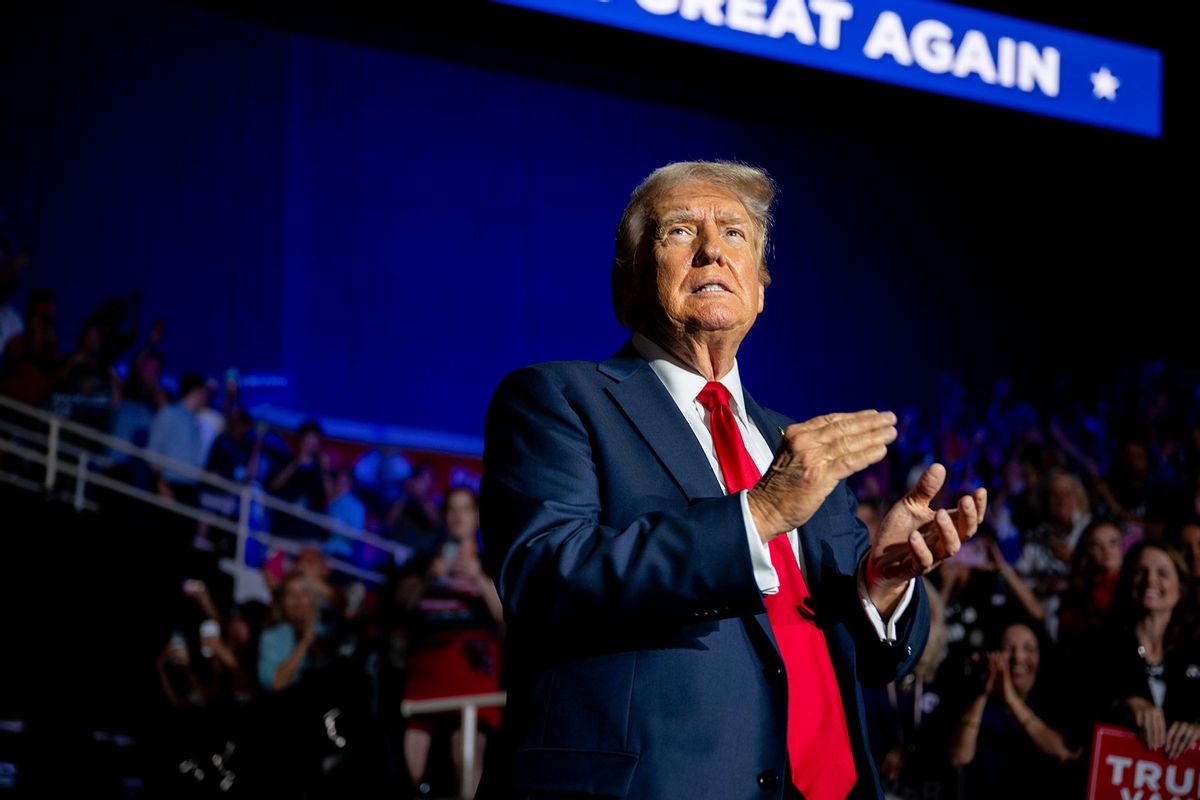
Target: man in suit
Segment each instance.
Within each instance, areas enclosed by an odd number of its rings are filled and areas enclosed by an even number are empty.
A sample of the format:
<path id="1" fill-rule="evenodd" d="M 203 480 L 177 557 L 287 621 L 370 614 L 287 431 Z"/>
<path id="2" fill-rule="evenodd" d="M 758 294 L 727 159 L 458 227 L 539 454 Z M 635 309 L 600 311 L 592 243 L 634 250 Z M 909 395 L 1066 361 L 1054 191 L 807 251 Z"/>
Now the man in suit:
<path id="1" fill-rule="evenodd" d="M 763 171 L 727 162 L 684 162 L 660 168 L 635 189 L 618 229 L 613 275 L 613 308 L 634 336 L 611 360 L 544 363 L 513 372 L 499 386 L 488 410 L 481 495 L 486 550 L 506 610 L 509 702 L 501 738 L 491 750 L 478 798 L 624 797 L 651 800 L 805 797 L 812 800 L 883 796 L 867 742 L 860 684 L 882 684 L 903 674 L 918 660 L 929 630 L 928 605 L 917 578 L 957 549 L 985 512 L 983 489 L 948 511 L 928 507 L 946 474 L 934 464 L 881 522 L 873 542 L 855 515 L 856 502 L 843 479 L 883 458 L 896 433 L 891 412 L 837 413 L 798 423 L 759 405 L 741 387 L 735 352 L 763 307 L 769 275 L 765 259 L 774 187 Z"/>

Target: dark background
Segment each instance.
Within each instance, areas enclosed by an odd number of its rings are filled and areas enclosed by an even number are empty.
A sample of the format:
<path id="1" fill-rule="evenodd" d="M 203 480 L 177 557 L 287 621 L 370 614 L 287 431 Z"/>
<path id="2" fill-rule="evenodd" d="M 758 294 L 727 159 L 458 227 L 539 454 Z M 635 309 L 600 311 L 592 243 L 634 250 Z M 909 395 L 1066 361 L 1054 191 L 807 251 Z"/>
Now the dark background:
<path id="1" fill-rule="evenodd" d="M 1131 12 L 1114 4 L 989 3 L 993 10 L 1153 47 L 1165 52 L 1165 136 L 1152 140 L 479 3 L 395 3 L 383 11 L 365 3 L 155 3 L 127 0 L 101 4 L 43 2 L 5 4 L 0 52 L 0 233 L 36 253 L 16 303 L 38 284 L 58 291 L 66 349 L 87 312 L 104 296 L 142 289 L 145 327 L 156 316 L 168 320 L 168 372 L 240 370 L 287 379 L 267 400 L 309 413 L 478 436 L 489 394 L 505 372 L 529 362 L 563 358 L 604 359 L 625 340 L 608 303 L 613 231 L 630 190 L 652 169 L 674 159 L 735 158 L 766 167 L 781 185 L 768 307 L 740 353 L 743 379 L 759 401 L 802 418 L 828 410 L 932 402 L 941 370 L 982 388 L 1004 376 L 1032 395 L 1102 382 L 1122 364 L 1165 358 L 1196 362 L 1189 226 L 1194 126 L 1184 115 L 1195 69 L 1181 43 L 1188 30 L 1171 6 Z"/>

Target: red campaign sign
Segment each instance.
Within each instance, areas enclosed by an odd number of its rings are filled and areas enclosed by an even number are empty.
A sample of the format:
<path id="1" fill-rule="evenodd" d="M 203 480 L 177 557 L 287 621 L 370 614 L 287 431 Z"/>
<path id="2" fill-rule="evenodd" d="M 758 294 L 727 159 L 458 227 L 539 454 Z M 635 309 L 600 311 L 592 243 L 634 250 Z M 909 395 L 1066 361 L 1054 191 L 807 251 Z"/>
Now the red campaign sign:
<path id="1" fill-rule="evenodd" d="M 1174 761 L 1168 761 L 1161 751 L 1151 751 L 1144 748 L 1135 734 L 1126 729 L 1097 724 L 1094 729 L 1093 754 L 1089 778 L 1088 800 L 1180 800 L 1200 798 L 1200 749 L 1196 744 Z"/>

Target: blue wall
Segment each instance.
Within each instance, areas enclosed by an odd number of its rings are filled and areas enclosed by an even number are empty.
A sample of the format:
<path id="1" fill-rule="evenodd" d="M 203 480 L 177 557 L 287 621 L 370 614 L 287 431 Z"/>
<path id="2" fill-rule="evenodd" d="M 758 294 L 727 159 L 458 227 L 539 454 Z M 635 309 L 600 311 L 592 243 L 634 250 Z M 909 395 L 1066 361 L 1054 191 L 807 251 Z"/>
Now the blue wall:
<path id="1" fill-rule="evenodd" d="M 760 400 L 802 417 L 835 409 L 891 407 L 928 392 L 938 368 L 976 375 L 1048 362 L 1039 342 L 1011 322 L 1023 312 L 1030 268 L 994 258 L 999 238 L 1025 235 L 1026 215 L 995 219 L 995 184 L 970 176 L 1000 169 L 986 152 L 967 164 L 937 164 L 935 137 L 914 154 L 887 127 L 924 122 L 891 118 L 849 137 L 818 122 L 835 110 L 814 104 L 811 121 L 783 122 L 748 113 L 736 98 L 714 93 L 709 107 L 564 80 L 292 32 L 189 7 L 129 2 L 105 7 L 31 5 L 8 21 L 18 47 L 4 55 L 3 99 L 11 124 L 1 131 L 0 208 L 7 237 L 37 247 L 36 267 L 23 286 L 50 285 L 60 293 L 65 339 L 100 297 L 141 287 L 146 317 L 168 320 L 168 369 L 282 373 L 290 386 L 272 399 L 313 413 L 479 435 L 487 399 L 502 374 L 527 362 L 561 358 L 605 358 L 626 336 L 611 317 L 608 276 L 613 231 L 629 190 L 662 162 L 692 158 L 737 158 L 768 167 L 782 187 L 768 308 L 741 352 L 745 383 Z M 936 108 L 949 114 L 964 105 L 936 99 Z M 1070 125 L 1036 121 L 1060 133 Z"/>

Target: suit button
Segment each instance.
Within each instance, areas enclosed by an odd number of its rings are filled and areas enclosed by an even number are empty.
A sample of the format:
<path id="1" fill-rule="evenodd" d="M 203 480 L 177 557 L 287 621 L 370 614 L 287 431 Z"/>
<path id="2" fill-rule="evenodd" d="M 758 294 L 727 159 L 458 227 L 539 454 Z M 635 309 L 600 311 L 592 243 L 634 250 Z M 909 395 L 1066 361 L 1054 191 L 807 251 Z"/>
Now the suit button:
<path id="1" fill-rule="evenodd" d="M 779 786 L 780 780 L 778 773 L 769 770 L 760 773 L 757 777 L 757 782 L 759 787 L 764 790 L 773 790 Z"/>
<path id="2" fill-rule="evenodd" d="M 911 656 L 913 652 L 913 649 L 911 645 L 906 645 L 905 649 L 906 655 Z"/>
<path id="3" fill-rule="evenodd" d="M 769 682 L 778 684 L 784 682 L 786 679 L 786 672 L 784 667 L 780 665 L 778 665 L 771 667 L 767 667 L 765 671 Z"/>

